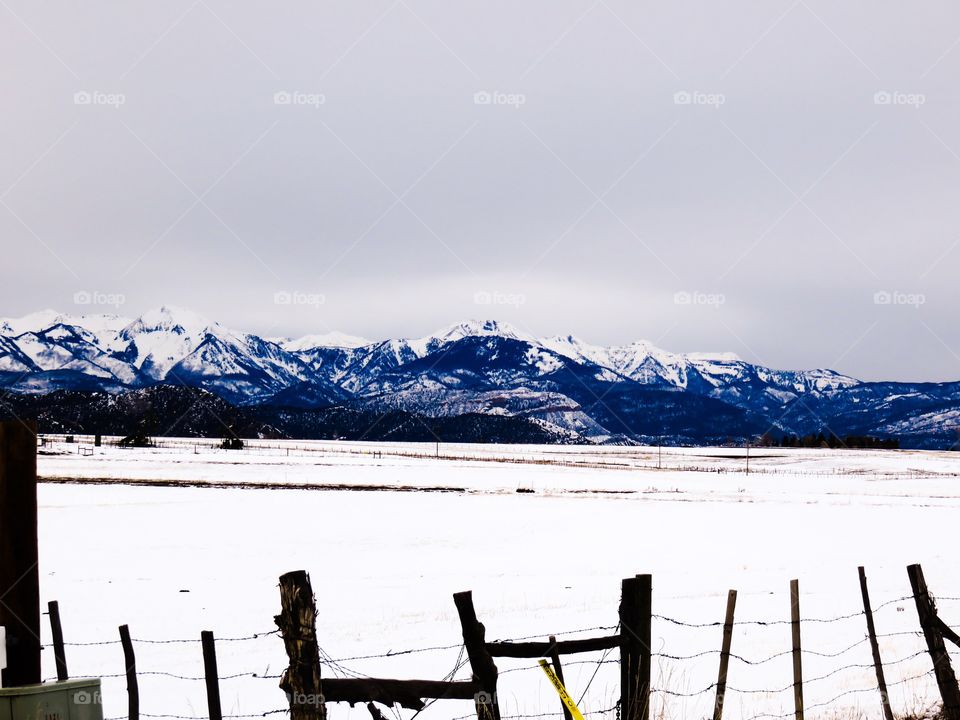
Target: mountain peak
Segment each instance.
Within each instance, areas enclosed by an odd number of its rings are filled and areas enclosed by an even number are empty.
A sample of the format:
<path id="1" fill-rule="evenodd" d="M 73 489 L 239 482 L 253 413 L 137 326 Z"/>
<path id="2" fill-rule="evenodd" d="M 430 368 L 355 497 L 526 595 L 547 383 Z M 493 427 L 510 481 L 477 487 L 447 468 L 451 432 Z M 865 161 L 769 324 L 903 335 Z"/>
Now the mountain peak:
<path id="1" fill-rule="evenodd" d="M 523 332 L 510 324 L 495 320 L 477 320 L 472 319 L 453 324 L 435 333 L 430 337 L 452 341 L 465 337 L 484 336 L 497 336 L 530 341 L 534 340 L 533 336 Z"/>
<path id="2" fill-rule="evenodd" d="M 294 339 L 284 341 L 280 343 L 286 350 L 294 352 L 324 347 L 351 349 L 362 347 L 373 344 L 370 340 L 336 331 L 332 331 L 324 334 L 313 334 Z"/>
<path id="3" fill-rule="evenodd" d="M 425 337 L 404 341 L 420 358 L 444 345 L 469 337 L 500 337 L 526 341 L 532 343 L 538 342 L 534 337 L 521 331 L 509 324 L 494 320 L 475 320 L 471 319 L 459 322 L 439 330 Z"/>
<path id="4" fill-rule="evenodd" d="M 170 329 L 179 326 L 189 333 L 193 334 L 200 333 L 210 327 L 216 325 L 194 311 L 174 306 L 165 305 L 158 308 L 150 310 L 140 316 L 132 325 L 137 325 L 145 329 Z"/>

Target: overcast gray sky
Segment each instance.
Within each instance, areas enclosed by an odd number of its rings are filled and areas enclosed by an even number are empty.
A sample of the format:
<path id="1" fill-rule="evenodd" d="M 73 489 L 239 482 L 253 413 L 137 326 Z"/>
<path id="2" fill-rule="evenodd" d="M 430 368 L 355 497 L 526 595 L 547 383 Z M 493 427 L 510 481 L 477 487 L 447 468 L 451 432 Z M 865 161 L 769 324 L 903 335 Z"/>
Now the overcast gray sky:
<path id="1" fill-rule="evenodd" d="M 220 0 L 58 3 L 1 0 L 0 81 L 2 88 L 0 191 L 0 315 L 19 315 L 50 306 L 67 312 L 111 310 L 107 305 L 76 306 L 74 296 L 125 300 L 120 312 L 131 316 L 163 303 L 186 306 L 226 324 L 266 335 L 296 335 L 335 329 L 374 338 L 420 335 L 462 318 L 498 318 L 540 335 L 571 333 L 601 345 L 645 338 L 673 351 L 729 350 L 749 360 L 783 368 L 831 367 L 867 379 L 960 380 L 957 268 L 960 261 L 960 7 L 947 0 L 922 3 L 800 0 L 647 3 L 601 0 L 514 2 L 425 1 L 230 3 Z"/>

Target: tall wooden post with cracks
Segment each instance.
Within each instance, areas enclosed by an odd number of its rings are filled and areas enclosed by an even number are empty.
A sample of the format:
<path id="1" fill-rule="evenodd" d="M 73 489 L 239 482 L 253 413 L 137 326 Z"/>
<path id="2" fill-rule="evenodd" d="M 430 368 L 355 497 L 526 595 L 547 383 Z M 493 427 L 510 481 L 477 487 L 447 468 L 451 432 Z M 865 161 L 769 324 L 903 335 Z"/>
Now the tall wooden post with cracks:
<path id="1" fill-rule="evenodd" d="M 7 643 L 7 667 L 0 675 L 3 687 L 14 687 L 41 683 L 40 599 L 39 593 L 36 454 L 37 448 L 36 423 L 16 421 L 0 423 L 0 599 L 0 626 L 6 627 Z"/>
<path id="2" fill-rule="evenodd" d="M 290 707 L 291 720 L 326 720 L 326 708 L 321 685 L 321 667 L 316 632 L 316 606 L 309 575 L 303 570 L 287 573 L 280 577 L 281 614 L 275 617 L 275 621 L 281 632 L 290 666 L 283 672 L 279 685 L 287 694 Z"/>
<path id="3" fill-rule="evenodd" d="M 916 564 L 907 567 L 920 622 L 934 667 L 934 671 L 943 702 L 943 715 L 946 720 L 960 720 L 960 690 L 945 645 L 941 628 L 942 623 L 937 614 L 936 606 L 928 591 L 921 566 Z"/>
<path id="4" fill-rule="evenodd" d="M 639 575 L 622 581 L 622 593 L 620 611 L 621 688 L 621 720 L 648 720 L 651 670 L 652 575 Z"/>
<path id="5" fill-rule="evenodd" d="M 466 591 L 454 594 L 454 600 L 461 623 L 464 642 L 473 675 L 478 691 L 475 695 L 475 703 L 478 720 L 500 720 L 500 713 L 496 694 L 497 690 L 498 670 L 486 646 L 484 626 L 477 618 L 472 598 L 472 592 Z"/>

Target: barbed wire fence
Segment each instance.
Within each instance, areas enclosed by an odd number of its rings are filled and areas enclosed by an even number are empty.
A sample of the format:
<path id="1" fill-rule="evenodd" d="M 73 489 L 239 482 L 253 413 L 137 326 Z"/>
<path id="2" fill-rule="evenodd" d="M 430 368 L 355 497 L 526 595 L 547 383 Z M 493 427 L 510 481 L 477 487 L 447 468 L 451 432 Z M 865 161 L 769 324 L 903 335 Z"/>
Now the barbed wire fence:
<path id="1" fill-rule="evenodd" d="M 307 459 L 328 456 L 382 460 L 439 460 L 449 462 L 484 462 L 578 468 L 634 470 L 638 469 L 723 474 L 796 475 L 798 470 L 764 464 L 764 452 L 777 453 L 773 448 L 754 448 L 747 471 L 747 455 L 696 455 L 687 450 L 649 446 L 632 448 L 628 450 L 598 446 L 590 457 L 572 458 L 559 449 L 547 457 L 541 452 L 528 452 L 521 446 L 517 448 L 473 446 L 467 443 L 410 442 L 391 447 L 378 442 L 324 440 L 306 441 L 244 439 L 242 447 L 224 448 L 222 438 L 163 437 L 150 437 L 150 452 L 161 454 L 222 454 L 228 457 L 241 453 L 246 456 Z M 97 446 L 95 435 L 45 433 L 41 437 L 41 453 L 91 455 L 102 452 L 107 447 L 128 450 L 145 449 L 121 445 L 122 436 L 101 436 L 102 446 Z M 826 477 L 883 474 L 875 468 L 837 468 L 823 469 L 805 468 L 802 474 L 813 477 Z M 928 469 L 908 468 L 897 472 L 901 478 L 927 478 L 932 473 Z M 934 474 L 943 477 L 959 477 L 960 472 L 941 470 Z"/>
<path id="2" fill-rule="evenodd" d="M 699 716 L 721 720 L 724 707 L 738 700 L 743 720 L 783 720 L 838 712 L 849 703 L 872 702 L 893 719 L 890 690 L 936 681 L 941 697 L 941 716 L 947 720 L 960 718 L 956 679 L 943 640 L 960 640 L 940 617 L 918 566 L 910 566 L 913 594 L 891 598 L 872 608 L 865 592 L 864 608 L 829 617 L 800 617 L 798 604 L 791 619 L 736 618 L 729 603 L 727 619 L 685 618 L 653 612 L 641 597 L 639 616 L 630 616 L 627 583 L 650 576 L 625 579 L 618 624 L 486 641 L 483 627 L 473 613 L 469 592 L 456 595 L 464 632 L 464 641 L 334 657 L 321 647 L 314 632 L 297 629 L 296 644 L 315 642 L 318 666 L 323 676 L 317 695 L 325 719 L 328 702 L 367 702 L 374 719 L 383 717 L 372 702 L 389 708 L 397 720 L 413 720 L 441 699 L 474 700 L 475 711 L 453 719 L 514 720 L 565 716 L 565 710 L 558 701 L 556 709 L 500 714 L 496 696 L 498 680 L 543 672 L 538 662 L 497 669 L 492 658 L 550 659 L 556 670 L 578 668 L 588 680 L 570 691 L 584 717 L 614 717 L 618 720 L 648 720 L 656 702 L 655 720 L 675 716 L 667 709 L 670 702 L 693 702 Z M 121 646 L 125 670 L 98 676 L 104 679 L 126 679 L 130 702 L 127 715 L 108 717 L 103 720 L 243 720 L 287 714 L 304 718 L 295 696 L 306 689 L 297 683 L 298 658 L 290 654 L 291 627 L 277 619 L 278 628 L 239 636 L 215 638 L 207 631 L 199 638 L 138 638 L 122 625 L 119 639 L 63 641 L 57 603 L 49 606 L 54 642 L 43 647 L 54 650 L 58 676 L 44 681 L 67 680 L 67 649 Z M 140 677 L 206 684 L 209 713 L 191 715 L 140 711 L 138 681 Z M 285 641 L 290 666 L 282 673 L 255 670 L 217 673 L 215 645 L 240 646 L 272 638 Z M 356 663 L 456 652 L 452 668 L 438 681 L 394 680 L 372 677 L 358 670 Z M 220 713 L 219 683 L 231 683 L 246 683 L 278 683 L 286 692 L 288 705 L 254 713 Z M 203 650 L 205 673 L 192 675 L 175 668 L 138 668 L 135 662 L 134 647 L 172 646 Z M 762 633 L 789 629 L 794 632 L 790 649 L 755 656 L 731 645 L 732 633 Z M 849 637 L 837 649 L 803 647 L 799 640 L 799 627 L 823 627 L 839 639 L 864 619 L 857 640 Z M 876 633 L 872 618 L 893 607 L 901 613 L 914 604 L 920 620 L 919 629 Z M 684 653 L 651 647 L 653 628 L 677 628 L 693 635 L 700 647 Z M 776 677 L 786 660 L 793 659 L 793 679 L 751 687 L 726 681 L 750 668 L 772 669 L 767 677 Z M 923 647 L 880 661 L 879 643 L 906 640 L 924 641 Z M 601 673 L 606 700 L 619 675 L 621 697 L 613 703 L 584 702 Z M 720 663 L 717 680 L 690 688 L 685 668 L 694 667 L 702 674 Z M 755 712 L 764 702 L 788 705 L 792 694 L 793 709 Z M 845 674 L 861 676 L 874 672 L 877 681 L 852 684 Z M 815 673 L 802 675 L 803 659 L 823 666 Z M 818 691 L 823 698 L 805 705 L 803 690 Z M 560 657 L 582 652 L 593 658 L 561 662 Z M 899 673 L 898 679 L 886 682 L 884 672 Z M 960 597 L 942 596 L 940 602 L 960 602 Z M 899 708 L 898 717 L 910 717 L 910 708 Z M 416 711 L 405 718 L 398 706 Z M 724 634 L 720 648 L 716 643 L 718 631 Z M 469 670 L 469 679 L 456 679 Z"/>

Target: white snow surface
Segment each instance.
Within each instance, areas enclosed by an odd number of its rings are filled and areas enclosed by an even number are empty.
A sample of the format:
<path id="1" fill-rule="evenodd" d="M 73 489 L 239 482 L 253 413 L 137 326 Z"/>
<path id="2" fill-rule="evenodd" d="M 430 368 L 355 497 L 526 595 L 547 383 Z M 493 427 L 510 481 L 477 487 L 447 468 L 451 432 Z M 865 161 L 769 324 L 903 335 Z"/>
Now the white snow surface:
<path id="1" fill-rule="evenodd" d="M 654 687 L 676 693 L 699 693 L 716 681 L 721 627 L 681 627 L 665 617 L 696 623 L 722 623 L 728 587 L 738 589 L 737 620 L 779 622 L 735 626 L 732 652 L 757 664 L 732 659 L 724 717 L 735 720 L 765 713 L 792 715 L 789 580 L 800 579 L 803 645 L 810 653 L 803 658 L 807 717 L 881 717 L 861 604 L 857 565 L 866 566 L 879 634 L 883 654 L 894 712 L 905 714 L 937 697 L 910 593 L 905 566 L 920 561 L 945 621 L 960 625 L 960 583 L 953 551 L 960 500 L 960 455 L 947 453 L 802 450 L 752 450 L 749 475 L 742 449 L 663 449 L 658 461 L 658 448 L 552 447 L 251 441 L 243 451 L 220 451 L 212 441 L 166 440 L 155 450 L 94 449 L 92 457 L 78 454 L 79 447 L 54 438 L 40 451 L 40 520 L 42 601 L 59 600 L 67 642 L 114 644 L 67 646 L 72 676 L 123 675 L 117 625 L 129 623 L 137 651 L 142 713 L 206 717 L 203 682 L 148 673 L 202 677 L 200 630 L 215 631 L 221 677 L 221 691 L 225 714 L 257 714 L 286 707 L 275 678 L 287 664 L 277 636 L 228 641 L 271 631 L 279 605 L 277 577 L 288 570 L 309 570 L 317 598 L 319 643 L 331 658 L 348 658 L 436 646 L 458 646 L 460 632 L 451 593 L 470 588 L 489 640 L 535 636 L 592 628 L 560 639 L 607 634 L 617 622 L 620 580 L 645 571 L 653 574 Z M 558 712 L 558 699 L 534 661 L 500 658 L 499 702 L 504 715 Z M 586 713 L 612 708 L 619 691 L 619 667 L 596 653 L 564 657 L 567 685 Z M 441 679 L 454 667 L 460 649 L 454 648 L 341 663 L 351 671 L 382 677 Z M 709 718 L 713 690 L 690 697 L 654 693 L 651 718 Z M 121 676 L 104 678 L 104 717 L 126 716 L 125 683 Z M 472 702 L 443 700 L 422 712 L 423 720 L 472 716 Z M 368 719 L 366 708 L 334 704 L 329 717 Z M 55 676 L 53 653 L 44 652 L 44 676 Z M 363 492 L 319 488 L 333 485 L 369 489 Z M 374 489 L 421 487 L 421 493 Z M 265 485 L 260 489 L 227 486 L 241 483 Z M 739 692 L 753 689 L 781 690 L 767 694 Z M 144 640 L 191 640 L 158 645 Z M 324 666 L 325 678 L 341 671 Z"/>

